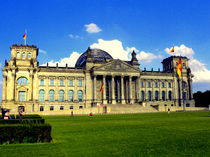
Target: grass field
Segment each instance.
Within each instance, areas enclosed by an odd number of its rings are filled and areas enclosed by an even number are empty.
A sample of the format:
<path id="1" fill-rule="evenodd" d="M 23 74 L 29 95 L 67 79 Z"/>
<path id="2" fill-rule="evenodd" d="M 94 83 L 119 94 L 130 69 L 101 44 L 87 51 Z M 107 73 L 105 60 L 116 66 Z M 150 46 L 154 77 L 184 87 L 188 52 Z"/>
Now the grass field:
<path id="1" fill-rule="evenodd" d="M 114 115 L 95 115 L 91 117 L 87 116 L 76 116 L 72 117 L 68 116 L 53 116 L 45 117 L 47 123 L 51 124 L 53 128 L 52 132 L 53 142 L 49 143 L 27 144 L 0 145 L 0 157 L 42 157 L 46 156 L 57 157 L 68 157 L 77 156 L 81 157 L 88 156 L 93 157 L 97 156 L 101 157 L 118 156 L 122 157 L 125 156 L 155 156 L 153 157 L 175 156 L 179 157 L 184 156 L 190 157 L 192 156 L 205 157 L 210 157 L 210 112 L 177 112 L 168 114 L 166 113 L 154 113 L 136 114 Z"/>

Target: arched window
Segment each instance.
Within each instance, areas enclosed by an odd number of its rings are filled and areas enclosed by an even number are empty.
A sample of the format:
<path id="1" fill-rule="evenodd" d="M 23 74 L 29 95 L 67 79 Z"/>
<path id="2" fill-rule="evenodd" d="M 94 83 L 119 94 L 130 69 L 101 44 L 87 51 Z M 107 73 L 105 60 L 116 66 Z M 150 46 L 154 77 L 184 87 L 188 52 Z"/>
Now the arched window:
<path id="1" fill-rule="evenodd" d="M 55 100 L 54 96 L 55 94 L 54 90 L 50 90 L 49 93 L 49 101 L 54 101 Z"/>
<path id="2" fill-rule="evenodd" d="M 28 56 L 28 58 L 31 58 L 31 53 L 29 51 Z"/>
<path id="3" fill-rule="evenodd" d="M 17 58 L 20 58 L 20 52 L 17 52 Z"/>
<path id="4" fill-rule="evenodd" d="M 83 101 L 83 93 L 80 89 L 77 94 L 78 96 L 78 101 L 81 102 Z"/>
<path id="5" fill-rule="evenodd" d="M 72 90 L 71 89 L 68 93 L 68 100 L 71 102 L 73 102 L 74 95 L 74 91 Z"/>
<path id="6" fill-rule="evenodd" d="M 168 99 L 171 100 L 172 100 L 172 92 L 170 90 L 168 93 Z"/>
<path id="7" fill-rule="evenodd" d="M 26 53 L 24 51 L 22 54 L 22 58 L 25 58 L 26 57 Z"/>
<path id="8" fill-rule="evenodd" d="M 169 88 L 173 87 L 171 86 L 171 82 L 168 83 L 168 88 Z"/>
<path id="9" fill-rule="evenodd" d="M 64 100 L 64 92 L 65 91 L 61 90 L 59 92 L 59 101 L 63 102 Z"/>
<path id="10" fill-rule="evenodd" d="M 148 101 L 152 101 L 152 96 L 151 91 L 148 91 Z"/>
<path id="11" fill-rule="evenodd" d="M 27 85 L 28 83 L 28 79 L 25 77 L 20 77 L 20 79 L 19 77 L 17 81 L 18 85 Z"/>
<path id="12" fill-rule="evenodd" d="M 45 92 L 42 88 L 39 92 L 39 101 L 43 102 L 44 100 Z"/>
<path id="13" fill-rule="evenodd" d="M 155 91 L 155 100 L 158 101 L 159 99 L 159 92 L 157 91 Z"/>
<path id="14" fill-rule="evenodd" d="M 145 100 L 145 96 L 144 91 L 141 91 L 141 100 L 144 101 Z"/>
<path id="15" fill-rule="evenodd" d="M 165 91 L 162 91 L 162 100 L 165 101 L 166 99 L 165 95 Z"/>

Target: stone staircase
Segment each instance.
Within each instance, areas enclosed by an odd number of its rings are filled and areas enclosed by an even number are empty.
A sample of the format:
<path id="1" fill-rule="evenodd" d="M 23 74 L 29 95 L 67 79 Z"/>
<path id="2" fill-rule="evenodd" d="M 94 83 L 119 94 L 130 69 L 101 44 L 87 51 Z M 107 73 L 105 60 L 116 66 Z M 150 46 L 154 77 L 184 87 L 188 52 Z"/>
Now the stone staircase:
<path id="1" fill-rule="evenodd" d="M 141 113 L 154 112 L 158 112 L 158 110 L 153 107 L 150 106 L 144 107 L 138 104 L 131 104 L 133 105 L 125 104 L 118 104 L 112 105 L 114 104 L 108 104 L 107 106 L 109 107 L 111 111 L 109 112 L 112 114 L 132 113 Z"/>

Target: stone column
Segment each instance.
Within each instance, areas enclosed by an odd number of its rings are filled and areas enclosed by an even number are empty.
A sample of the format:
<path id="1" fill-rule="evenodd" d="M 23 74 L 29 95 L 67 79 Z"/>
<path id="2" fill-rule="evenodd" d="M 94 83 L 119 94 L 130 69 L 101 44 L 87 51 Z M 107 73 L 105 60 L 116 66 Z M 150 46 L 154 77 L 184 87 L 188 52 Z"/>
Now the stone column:
<path id="1" fill-rule="evenodd" d="M 165 84 L 166 91 L 166 95 L 165 96 L 167 102 L 169 98 L 168 95 L 168 81 L 165 81 L 166 86 Z"/>
<path id="2" fill-rule="evenodd" d="M 152 100 L 155 100 L 155 96 L 154 85 L 155 81 L 153 80 L 151 80 L 152 90 L 151 92 L 152 96 Z"/>
<path id="3" fill-rule="evenodd" d="M 3 81 L 2 94 L 2 101 L 6 101 L 7 99 L 6 95 L 7 91 L 6 93 L 7 89 L 7 77 L 4 73 L 3 77 Z"/>
<path id="4" fill-rule="evenodd" d="M 102 100 L 103 98 L 103 104 L 107 104 L 106 95 L 106 76 L 103 75 L 103 84 L 104 86 L 103 91 L 103 95 Z"/>
<path id="5" fill-rule="evenodd" d="M 116 104 L 115 95 L 115 89 L 114 76 L 112 76 L 112 104 Z"/>
<path id="6" fill-rule="evenodd" d="M 92 76 L 94 77 L 93 86 L 93 88 L 94 92 L 93 90 L 94 95 L 93 99 L 95 100 L 93 100 L 95 103 L 96 99 L 96 76 Z"/>
<path id="7" fill-rule="evenodd" d="M 133 77 L 129 76 L 129 97 L 130 103 L 134 104 L 133 103 L 135 102 L 133 102 L 132 89 L 132 78 Z"/>
<path id="8" fill-rule="evenodd" d="M 121 103 L 124 104 L 125 104 L 124 90 L 124 76 L 121 76 Z"/>

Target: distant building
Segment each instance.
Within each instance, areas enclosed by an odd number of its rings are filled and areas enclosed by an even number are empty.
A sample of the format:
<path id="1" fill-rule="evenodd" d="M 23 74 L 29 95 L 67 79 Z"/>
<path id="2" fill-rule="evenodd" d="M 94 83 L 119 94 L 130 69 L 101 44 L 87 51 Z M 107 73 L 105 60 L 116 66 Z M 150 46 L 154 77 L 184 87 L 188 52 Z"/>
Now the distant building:
<path id="1" fill-rule="evenodd" d="M 76 63 L 75 67 L 68 67 L 68 65 L 60 68 L 58 64 L 53 67 L 48 65 L 44 66 L 39 66 L 37 59 L 38 53 L 38 49 L 36 46 L 24 45 L 13 45 L 11 48 L 11 57 L 9 62 L 5 61 L 5 65 L 3 69 L 3 78 L 2 105 L 7 108 L 11 109 L 16 112 L 21 109 L 28 113 L 41 112 L 47 112 L 54 111 L 53 113 L 70 110 L 95 107 L 98 104 L 103 104 L 107 106 L 115 104 L 138 104 L 144 106 L 153 106 L 158 108 L 160 106 L 171 106 L 194 107 L 194 103 L 192 91 L 192 78 L 193 76 L 188 65 L 188 59 L 185 57 L 172 56 L 163 60 L 163 71 L 145 70 L 140 70 L 140 65 L 136 57 L 136 53 L 132 52 L 132 57 L 130 61 L 124 61 L 117 59 L 113 59 L 109 53 L 99 49 L 92 49 L 88 48 L 79 58 Z M 176 72 L 177 63 L 180 57 L 182 61 L 182 78 L 179 79 Z"/>

